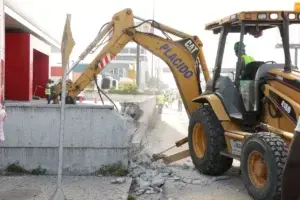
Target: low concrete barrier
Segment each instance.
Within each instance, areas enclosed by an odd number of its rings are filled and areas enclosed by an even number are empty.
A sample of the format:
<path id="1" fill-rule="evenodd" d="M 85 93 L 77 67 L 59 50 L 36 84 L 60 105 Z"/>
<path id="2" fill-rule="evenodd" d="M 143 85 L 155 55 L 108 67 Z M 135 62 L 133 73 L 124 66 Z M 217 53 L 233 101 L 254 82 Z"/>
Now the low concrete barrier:
<path id="1" fill-rule="evenodd" d="M 135 129 L 134 124 L 131 123 L 115 111 L 112 106 L 82 105 L 66 105 L 65 113 L 64 156 L 63 170 L 64 174 L 75 175 L 84 175 L 92 173 L 99 169 L 104 164 L 111 164 L 120 161 L 127 166 L 128 162 L 128 151 L 130 140 L 130 136 Z M 47 170 L 47 174 L 57 174 L 58 153 L 60 118 L 60 105 L 40 105 L 6 103 L 7 119 L 4 128 L 6 139 L 4 143 L 0 145 L 0 168 L 6 168 L 6 166 L 17 161 L 26 169 L 33 169 L 39 166 Z"/>

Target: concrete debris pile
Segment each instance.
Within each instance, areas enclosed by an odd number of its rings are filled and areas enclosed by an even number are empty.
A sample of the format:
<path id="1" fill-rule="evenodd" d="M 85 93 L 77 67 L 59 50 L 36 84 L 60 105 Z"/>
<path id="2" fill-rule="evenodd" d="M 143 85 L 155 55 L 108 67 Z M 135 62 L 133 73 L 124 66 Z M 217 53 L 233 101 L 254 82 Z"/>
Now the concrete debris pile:
<path id="1" fill-rule="evenodd" d="M 137 121 L 138 121 L 143 114 L 144 113 L 143 111 L 138 104 L 139 103 L 129 102 L 122 102 L 120 103 L 121 107 L 121 113 L 124 114 L 128 115 L 129 116 L 133 119 Z"/>
<path id="2" fill-rule="evenodd" d="M 129 167 L 129 171 L 130 175 L 133 179 L 133 183 L 131 189 L 134 194 L 138 196 L 145 194 L 155 194 L 162 193 L 165 183 L 168 181 L 176 182 L 179 187 L 183 187 L 187 184 L 190 184 L 206 186 L 210 184 L 215 181 L 228 179 L 230 178 L 226 176 L 216 177 L 211 178 L 211 177 L 199 177 L 195 176 L 194 178 L 188 177 L 184 177 L 181 172 L 182 170 L 196 173 L 195 168 L 191 167 L 186 164 L 180 165 L 166 165 L 162 162 L 158 161 L 154 162 L 151 161 L 151 157 L 146 153 L 141 153 L 134 157 L 130 162 Z"/>

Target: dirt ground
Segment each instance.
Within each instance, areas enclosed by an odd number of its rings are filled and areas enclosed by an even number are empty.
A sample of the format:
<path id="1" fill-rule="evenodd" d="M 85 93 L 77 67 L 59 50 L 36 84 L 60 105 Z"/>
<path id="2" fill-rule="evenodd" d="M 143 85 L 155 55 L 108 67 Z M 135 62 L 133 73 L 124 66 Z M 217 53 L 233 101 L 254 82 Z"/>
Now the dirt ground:
<path id="1" fill-rule="evenodd" d="M 197 170 L 195 170 L 190 158 L 190 157 L 172 164 L 175 167 L 170 167 L 175 175 L 179 179 L 184 181 L 184 183 L 167 179 L 164 186 L 163 195 L 159 197 L 152 195 L 148 195 L 148 198 L 142 197 L 137 199 L 157 199 L 180 200 L 215 200 L 219 199 L 226 200 L 250 200 L 252 199 L 248 194 L 246 190 L 239 174 L 239 161 L 234 161 L 233 167 L 219 179 L 199 174 Z M 147 136 L 147 149 L 150 153 L 157 153 L 174 145 L 174 142 L 179 140 L 186 136 L 187 136 L 188 120 L 187 114 L 184 112 L 186 111 L 178 112 L 175 103 L 171 108 L 164 108 L 163 113 L 159 119 L 157 119 L 156 126 Z M 187 148 L 187 144 L 180 148 L 175 148 L 168 152 L 168 154 L 178 152 Z M 191 167 L 187 169 L 179 166 L 183 166 L 186 165 Z"/>

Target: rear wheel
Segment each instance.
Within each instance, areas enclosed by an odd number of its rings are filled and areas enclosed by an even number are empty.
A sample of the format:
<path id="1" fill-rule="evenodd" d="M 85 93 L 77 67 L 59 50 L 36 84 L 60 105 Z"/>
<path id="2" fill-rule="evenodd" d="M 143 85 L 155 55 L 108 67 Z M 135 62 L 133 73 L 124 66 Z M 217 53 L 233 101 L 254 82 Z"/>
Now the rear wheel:
<path id="1" fill-rule="evenodd" d="M 241 166 L 242 177 L 249 194 L 256 200 L 281 200 L 281 185 L 282 175 L 288 151 L 287 145 L 282 138 L 272 133 L 264 132 L 260 132 L 262 133 L 255 134 L 246 139 L 242 147 Z"/>
<path id="2" fill-rule="evenodd" d="M 227 171 L 231 168 L 233 159 L 220 154 L 221 151 L 226 149 L 226 145 L 223 127 L 212 109 L 210 105 L 202 105 L 199 109 L 193 113 L 190 119 L 188 141 L 190 153 L 193 162 L 197 170 L 201 173 L 208 175 L 220 175 Z"/>

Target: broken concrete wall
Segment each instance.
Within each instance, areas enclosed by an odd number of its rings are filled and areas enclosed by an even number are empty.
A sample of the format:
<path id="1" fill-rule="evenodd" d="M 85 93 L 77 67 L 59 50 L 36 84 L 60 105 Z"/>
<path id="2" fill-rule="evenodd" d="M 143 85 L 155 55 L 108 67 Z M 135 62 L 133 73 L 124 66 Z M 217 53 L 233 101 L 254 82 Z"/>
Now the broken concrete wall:
<path id="1" fill-rule="evenodd" d="M 128 152 L 130 136 L 134 130 L 134 125 L 127 120 L 115 111 L 112 106 L 74 105 L 66 105 L 65 113 L 64 146 L 64 174 L 88 174 L 97 170 L 104 164 L 111 164 L 120 161 L 126 166 L 128 163 Z M 11 103 L 6 105 L 7 117 L 4 128 L 6 139 L 4 143 L 0 145 L 0 168 L 4 168 L 8 165 L 17 161 L 27 169 L 32 169 L 38 167 L 39 165 L 47 170 L 48 174 L 56 174 L 57 168 L 60 121 L 60 105 L 45 105 L 13 104 Z"/>
<path id="2" fill-rule="evenodd" d="M 145 99 L 140 100 L 125 102 L 120 102 L 122 108 L 120 112 L 128 115 L 134 119 L 138 128 L 138 130 L 134 136 L 132 140 L 134 147 L 137 147 L 144 143 L 143 142 L 146 136 L 147 132 L 151 125 L 151 122 L 156 113 L 156 97 L 154 96 L 147 96 L 143 98 Z"/>

